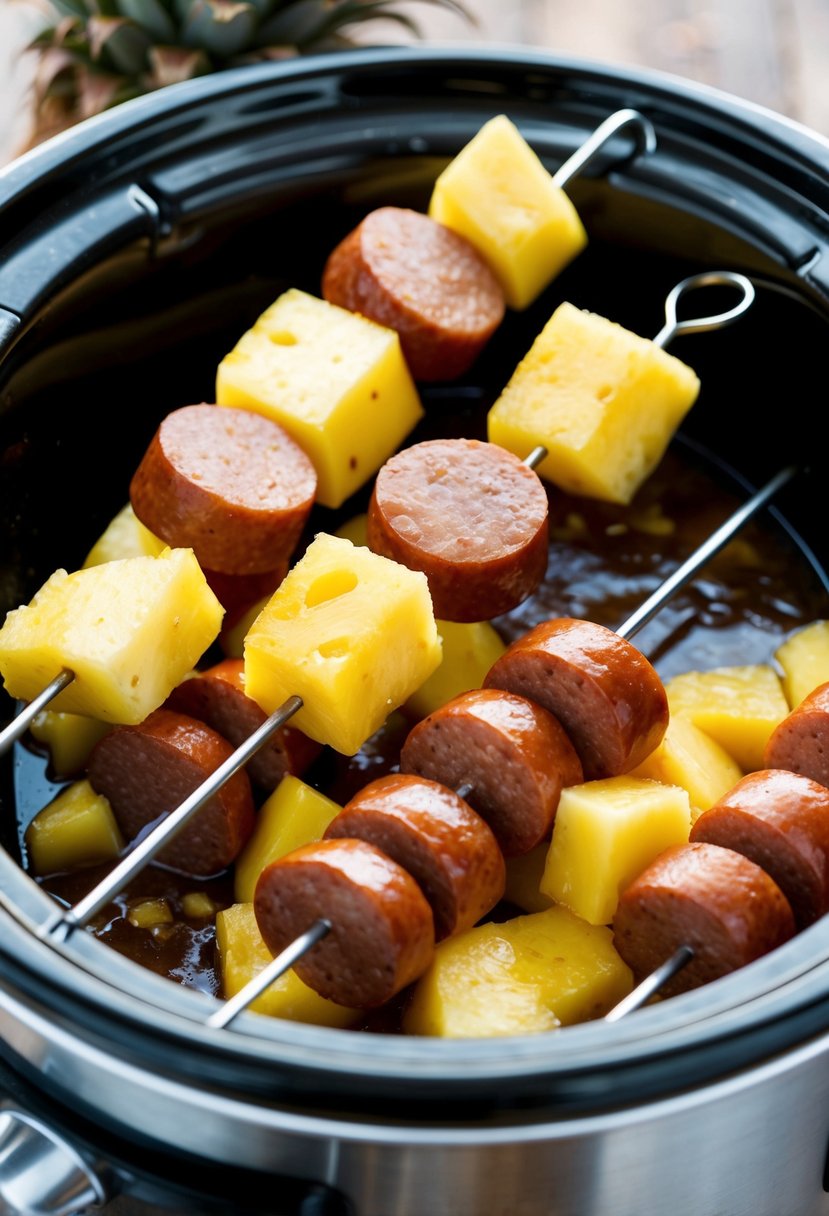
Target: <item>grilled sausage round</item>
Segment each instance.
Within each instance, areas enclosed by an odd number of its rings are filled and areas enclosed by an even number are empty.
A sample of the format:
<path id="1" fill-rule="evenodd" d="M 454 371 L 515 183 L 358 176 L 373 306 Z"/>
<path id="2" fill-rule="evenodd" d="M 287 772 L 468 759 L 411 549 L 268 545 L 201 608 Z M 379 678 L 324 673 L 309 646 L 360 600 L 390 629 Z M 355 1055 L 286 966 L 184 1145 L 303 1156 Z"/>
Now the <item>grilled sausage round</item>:
<path id="1" fill-rule="evenodd" d="M 120 828 L 129 841 L 143 830 L 175 809 L 232 754 L 232 747 L 221 735 L 194 718 L 162 708 L 153 712 L 140 725 L 116 727 L 95 746 L 88 762 L 88 778 L 95 791 L 108 799 Z M 208 876 L 222 871 L 234 860 L 253 831 L 255 815 L 249 779 L 244 771 L 237 772 L 159 854 L 160 861 L 191 875 Z"/>
<path id="2" fill-rule="evenodd" d="M 455 792 L 433 781 L 413 776 L 394 774 L 375 780 L 352 798 L 327 828 L 324 838 L 354 838 L 371 843 L 403 867 L 417 881 L 433 910 L 436 941 L 471 927 L 503 897 L 505 883 L 505 863 L 491 828 Z"/>
<path id="3" fill-rule="evenodd" d="M 260 706 L 244 693 L 244 660 L 230 658 L 186 680 L 171 693 L 164 707 L 188 715 L 205 723 L 238 748 L 268 717 Z M 284 726 L 249 761 L 247 767 L 251 780 L 270 792 L 288 772 L 299 777 L 320 754 L 322 747 L 292 726 Z"/>
<path id="4" fill-rule="evenodd" d="M 352 1008 L 371 1008 L 384 1003 L 425 972 L 434 955 L 434 928 L 432 912 L 418 884 L 403 868 L 377 848 L 361 840 L 336 839 L 303 846 L 266 867 L 259 878 L 254 897 L 254 911 L 263 940 L 275 956 L 322 917 L 329 921 L 333 929 L 294 966 L 297 975 L 320 995 Z"/>
<path id="5" fill-rule="evenodd" d="M 579 755 L 586 780 L 618 776 L 634 768 L 659 745 L 667 727 L 669 713 L 666 693 L 654 668 L 636 648 L 605 627 L 586 621 L 563 617 L 542 623 L 514 642 L 488 672 L 483 686 L 509 690 L 538 703 L 559 719 Z"/>
<path id="6" fill-rule="evenodd" d="M 426 381 L 455 379 L 469 368 L 504 317 L 505 303 L 502 289 L 486 262 L 467 240 L 421 212 L 385 206 L 370 213 L 330 254 L 322 278 L 322 294 L 327 301 L 369 318 L 398 332 L 405 358 L 415 379 Z"/>
<path id="7" fill-rule="evenodd" d="M 430 778 L 454 789 L 463 789 L 465 799 L 490 826 L 505 856 L 525 854 L 550 834 L 563 786 L 580 783 L 583 777 L 581 763 L 561 724 L 549 712 L 521 696 L 495 689 L 464 692 L 421 721 L 410 731 L 401 753 L 401 771 Z"/>
<path id="8" fill-rule="evenodd" d="M 691 832 L 691 841 L 702 841 L 728 848 L 747 857 L 772 877 L 789 901 L 799 929 L 806 927 L 829 911 L 829 789 L 800 774 L 783 770 L 762 770 L 747 775 L 697 820 Z"/>
<path id="9" fill-rule="evenodd" d="M 464 622 L 485 620 L 513 609 L 538 587 L 546 572 L 548 553 L 548 496 L 537 476 L 512 454 L 497 445 L 474 440 L 452 439 L 422 442 L 405 449 L 386 462 L 377 475 L 368 511 L 367 538 L 371 550 L 427 575 L 436 618 Z"/>
<path id="10" fill-rule="evenodd" d="M 801 774 L 829 788 L 829 683 L 825 683 L 814 690 L 778 725 L 770 737 L 764 750 L 763 764 L 770 769 L 784 769 Z"/>
<path id="11" fill-rule="evenodd" d="M 162 421 L 131 481 L 130 494 L 133 510 L 142 523 L 171 546 L 192 548 L 200 564 L 214 572 L 248 576 L 272 571 L 291 558 L 315 498 L 317 480 L 315 470 L 308 457 L 278 424 L 258 414 L 201 403 L 176 409 Z"/>
<path id="12" fill-rule="evenodd" d="M 694 988 L 726 975 L 764 955 L 790 938 L 795 932 L 794 916 L 786 897 L 765 871 L 742 855 L 716 845 L 701 842 L 671 847 L 659 856 L 621 895 L 614 921 L 614 944 L 639 983 L 684 944 L 694 951 L 692 960 L 662 988 L 666 997 Z"/>

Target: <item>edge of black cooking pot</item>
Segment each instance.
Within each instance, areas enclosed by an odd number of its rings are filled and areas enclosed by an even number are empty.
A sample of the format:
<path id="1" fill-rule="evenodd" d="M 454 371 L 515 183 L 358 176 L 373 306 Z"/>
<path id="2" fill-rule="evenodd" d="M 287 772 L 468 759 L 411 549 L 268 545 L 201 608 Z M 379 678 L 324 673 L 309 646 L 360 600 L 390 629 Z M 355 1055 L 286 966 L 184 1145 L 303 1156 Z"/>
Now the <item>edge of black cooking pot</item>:
<path id="1" fill-rule="evenodd" d="M 829 1023 L 829 947 L 829 926 L 819 923 L 776 953 L 710 987 L 643 1011 L 615 1027 L 587 1023 L 556 1035 L 467 1042 L 443 1042 L 271 1023 L 243 1014 L 235 1031 L 213 1031 L 200 1024 L 214 1005 L 209 999 L 143 973 L 123 959 L 110 971 L 130 978 L 130 991 L 121 991 L 34 937 L 10 912 L 0 948 L 6 986 L 34 1009 L 47 1010 L 55 1025 L 148 1068 L 226 1090 L 313 1102 L 351 1111 L 397 1097 L 405 1081 L 406 1119 L 433 1118 L 436 1096 L 446 1117 L 462 1117 L 473 1102 L 476 1120 L 494 1111 L 595 1109 L 675 1091 L 759 1062 L 825 1031 Z M 637 105 L 677 137 L 700 139 L 715 134 L 727 150 L 784 194 L 797 213 L 796 240 L 788 247 L 783 232 L 773 255 L 816 301 L 829 299 L 826 259 L 829 144 L 796 124 L 724 94 L 662 75 L 512 49 L 382 49 L 312 57 L 288 64 L 262 66 L 198 80 L 119 107 L 32 152 L 0 174 L 0 247 L 6 254 L 0 275 L 0 353 L 10 349 L 48 297 L 92 257 L 107 253 L 107 239 L 159 238 L 176 227 L 176 198 L 159 199 L 146 189 L 150 165 L 200 143 L 229 138 L 240 122 L 272 121 L 283 91 L 297 88 L 303 106 L 359 109 L 361 97 L 414 95 L 428 83 L 443 105 L 477 79 L 489 86 L 492 104 L 519 81 L 527 96 L 551 101 L 578 98 L 592 112 Z M 24 283 L 24 254 L 83 198 L 105 205 L 106 232 L 40 284 Z M 86 961 L 107 948 L 90 940 L 85 946 Z M 119 190 L 126 183 L 136 188 L 125 207 Z M 461 121 L 476 121 L 472 108 Z"/>

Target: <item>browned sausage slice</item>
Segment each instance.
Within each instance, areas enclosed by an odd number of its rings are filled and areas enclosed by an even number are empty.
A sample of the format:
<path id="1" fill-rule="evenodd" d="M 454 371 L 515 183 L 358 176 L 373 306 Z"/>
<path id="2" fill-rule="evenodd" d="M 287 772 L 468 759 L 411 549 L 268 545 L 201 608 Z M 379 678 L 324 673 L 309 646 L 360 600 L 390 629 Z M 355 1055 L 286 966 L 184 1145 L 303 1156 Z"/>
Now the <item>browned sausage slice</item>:
<path id="1" fill-rule="evenodd" d="M 614 921 L 614 943 L 623 960 L 631 967 L 638 983 L 684 945 L 692 947 L 693 959 L 660 990 L 666 997 L 694 988 L 731 973 L 776 948 L 795 934 L 794 918 L 789 903 L 774 881 L 758 866 L 738 853 L 706 842 L 675 846 L 662 853 L 621 895 Z"/>
<path id="2" fill-rule="evenodd" d="M 771 876 L 789 900 L 799 929 L 804 928 L 829 911 L 829 789 L 797 773 L 781 770 L 762 770 L 747 775 L 697 820 L 691 832 L 691 841 L 703 841 L 731 849 L 747 857 Z"/>
<path id="3" fill-rule="evenodd" d="M 192 548 L 200 564 L 214 572 L 247 576 L 272 571 L 290 559 L 310 511 L 316 491 L 316 473 L 309 458 L 280 426 L 266 417 L 242 410 L 202 404 L 176 409 L 162 421 L 131 481 L 130 493 L 133 510 L 142 523 L 171 546 Z"/>
<path id="4" fill-rule="evenodd" d="M 764 765 L 771 769 L 784 769 L 799 773 L 829 788 L 829 682 L 818 687 L 801 702 L 777 727 L 769 738 L 764 751 Z"/>
<path id="5" fill-rule="evenodd" d="M 401 771 L 425 776 L 457 790 L 464 786 L 464 799 L 488 823 L 506 857 L 526 853 L 550 834 L 563 786 L 581 783 L 583 776 L 580 761 L 562 726 L 549 712 L 521 696 L 493 689 L 463 693 L 418 723 L 409 734 L 401 752 Z"/>
<path id="6" fill-rule="evenodd" d="M 503 897 L 505 883 L 504 858 L 489 827 L 457 794 L 436 782 L 417 777 L 393 774 L 370 783 L 347 804 L 325 831 L 325 838 L 354 838 L 374 845 L 404 868 L 420 886 L 433 910 L 436 941 L 471 927 Z"/>
<path id="7" fill-rule="evenodd" d="M 169 814 L 233 753 L 230 745 L 224 738 L 196 719 L 163 708 L 155 711 L 138 726 L 115 727 L 91 752 L 87 775 L 94 790 L 108 799 L 124 836 L 131 841 L 145 828 Z M 159 859 L 174 868 L 193 875 L 208 876 L 222 871 L 234 860 L 252 833 L 255 815 L 249 780 L 244 770 L 236 773 L 196 816 L 162 851 Z"/>
<path id="8" fill-rule="evenodd" d="M 429 381 L 455 379 L 469 368 L 503 318 L 505 307 L 502 289 L 486 262 L 468 241 L 421 212 L 385 206 L 370 213 L 331 253 L 323 273 L 322 290 L 326 300 L 397 331 L 407 363 L 415 379 Z"/>
<path id="9" fill-rule="evenodd" d="M 166 703 L 166 708 L 188 715 L 206 724 L 237 747 L 265 721 L 267 716 L 258 704 L 246 695 L 244 685 L 244 660 L 230 658 L 186 680 L 173 691 Z M 270 792 L 288 772 L 299 777 L 321 753 L 321 746 L 294 728 L 285 725 L 250 760 L 246 768 L 252 781 Z"/>
<path id="10" fill-rule="evenodd" d="M 326 840 L 302 847 L 266 867 L 258 880 L 254 900 L 255 915 L 263 939 L 275 956 L 322 917 L 331 922 L 331 932 L 295 965 L 296 974 L 320 995 L 352 1008 L 370 1008 L 384 1003 L 425 972 L 434 955 L 434 929 L 431 909 L 417 883 L 401 866 L 372 845 L 360 840 Z"/>
<path id="11" fill-rule="evenodd" d="M 668 721 L 668 704 L 664 688 L 654 668 L 637 649 L 607 628 L 587 621 L 565 618 L 543 622 L 515 641 L 491 668 L 484 681 L 485 687 L 501 688 L 523 695 L 555 715 L 567 732 L 581 760 L 586 780 L 618 776 L 631 770 L 656 748 L 664 735 Z"/>
<path id="12" fill-rule="evenodd" d="M 377 475 L 368 513 L 367 536 L 371 550 L 426 574 L 437 619 L 468 622 L 487 619 L 511 610 L 538 587 L 546 572 L 548 552 L 548 505 L 546 492 L 537 476 L 516 457 L 497 445 L 468 439 L 432 440 L 410 446 L 388 460 Z"/>

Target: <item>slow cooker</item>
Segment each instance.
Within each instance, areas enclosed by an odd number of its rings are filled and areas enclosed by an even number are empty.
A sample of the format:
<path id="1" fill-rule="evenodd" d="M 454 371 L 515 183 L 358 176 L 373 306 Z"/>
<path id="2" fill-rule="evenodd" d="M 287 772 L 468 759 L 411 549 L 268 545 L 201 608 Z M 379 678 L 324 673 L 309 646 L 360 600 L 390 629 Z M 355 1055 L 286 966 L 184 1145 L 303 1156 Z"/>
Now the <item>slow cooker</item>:
<path id="1" fill-rule="evenodd" d="M 2 609 L 26 601 L 55 566 L 81 563 L 89 541 L 120 506 L 135 456 L 167 409 L 186 400 L 211 400 L 216 360 L 285 284 L 316 286 L 325 254 L 369 206 L 392 202 L 424 209 L 437 172 L 487 118 L 506 111 L 553 170 L 612 112 L 631 106 L 654 123 L 658 147 L 646 157 L 620 132 L 570 188 L 592 240 L 554 290 L 645 335 L 658 331 L 665 290 L 689 273 L 725 266 L 753 277 L 759 296 L 747 320 L 694 346 L 693 362 L 706 387 L 684 430 L 751 487 L 791 460 L 804 470 L 774 507 L 780 525 L 797 537 L 799 558 L 828 586 L 821 415 L 829 316 L 829 143 L 756 105 L 669 77 L 513 49 L 382 49 L 351 51 L 253 67 L 175 86 L 91 120 L 13 163 L 0 176 L 0 462 L 2 466 Z M 829 1211 L 825 1174 L 829 1137 L 829 926 L 821 921 L 766 958 L 704 989 L 648 1006 L 614 1025 L 589 1023 L 547 1035 L 453 1042 L 333 1030 L 243 1015 L 225 1031 L 206 1027 L 214 999 L 151 974 L 81 931 L 60 943 L 37 936 L 54 905 L 14 861 L 15 809 L 22 783 L 20 751 L 2 766 L 4 851 L 0 856 L 0 1210 L 16 1213 L 318 1213 L 399 1216 L 818 1216 Z"/>

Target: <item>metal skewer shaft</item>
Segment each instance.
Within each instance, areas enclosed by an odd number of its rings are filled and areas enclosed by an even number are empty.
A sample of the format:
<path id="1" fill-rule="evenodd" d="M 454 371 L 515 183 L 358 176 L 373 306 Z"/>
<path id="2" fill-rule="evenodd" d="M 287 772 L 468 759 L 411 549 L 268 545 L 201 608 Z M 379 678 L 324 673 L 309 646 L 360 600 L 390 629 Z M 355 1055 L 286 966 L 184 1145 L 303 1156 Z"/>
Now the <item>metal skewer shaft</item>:
<path id="1" fill-rule="evenodd" d="M 291 696 L 255 731 L 187 798 L 154 829 L 98 884 L 84 898 L 71 908 L 58 911 L 39 928 L 38 937 L 47 937 L 62 927 L 68 930 L 85 925 L 117 895 L 137 873 L 156 857 L 163 848 L 252 756 L 300 709 L 303 703 L 299 696 Z"/>
<path id="2" fill-rule="evenodd" d="M 622 109 L 608 117 L 568 159 L 564 162 L 553 176 L 553 184 L 563 190 L 578 175 L 584 172 L 589 165 L 594 161 L 608 142 L 617 134 L 629 128 L 635 132 L 636 138 L 635 152 L 648 154 L 654 151 L 657 143 L 655 130 L 650 121 L 635 109 Z"/>
<path id="3" fill-rule="evenodd" d="M 678 948 L 674 954 L 648 976 L 606 1014 L 603 1020 L 609 1023 L 617 1022 L 629 1013 L 640 1008 L 672 978 L 688 964 L 694 956 L 694 951 L 690 946 L 684 945 Z"/>
<path id="4" fill-rule="evenodd" d="M 798 469 L 794 466 L 788 466 L 776 474 L 770 481 L 739 508 L 698 547 L 681 566 L 660 585 L 615 631 L 624 640 L 633 636 L 653 618 L 663 605 L 739 532 L 751 517 L 764 507 L 779 490 L 796 476 Z"/>
<path id="5" fill-rule="evenodd" d="M 9 725 L 0 732 L 0 756 L 22 736 L 31 725 L 37 715 L 65 688 L 75 679 L 74 673 L 65 667 L 12 721 Z"/>

